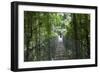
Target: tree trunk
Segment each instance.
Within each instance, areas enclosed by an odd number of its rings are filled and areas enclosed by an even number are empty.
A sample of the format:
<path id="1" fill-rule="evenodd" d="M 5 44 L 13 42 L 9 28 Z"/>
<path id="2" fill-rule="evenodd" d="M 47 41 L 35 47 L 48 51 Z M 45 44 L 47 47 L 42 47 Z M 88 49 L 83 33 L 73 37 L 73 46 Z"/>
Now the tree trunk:
<path id="1" fill-rule="evenodd" d="M 79 53 L 78 50 L 79 52 L 78 45 L 78 36 L 77 31 L 78 33 L 77 27 L 77 23 L 76 14 L 72 14 L 72 23 L 74 31 L 74 37 L 75 49 L 75 59 L 79 58 Z"/>

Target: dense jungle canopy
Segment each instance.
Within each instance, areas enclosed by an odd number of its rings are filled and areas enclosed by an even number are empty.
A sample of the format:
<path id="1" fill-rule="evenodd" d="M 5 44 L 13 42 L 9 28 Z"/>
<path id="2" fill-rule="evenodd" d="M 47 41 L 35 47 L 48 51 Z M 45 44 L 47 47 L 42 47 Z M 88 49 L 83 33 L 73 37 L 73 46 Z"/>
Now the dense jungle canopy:
<path id="1" fill-rule="evenodd" d="M 90 58 L 90 14 L 76 13 L 53 12 L 40 12 L 24 11 L 24 61 L 41 61 L 56 60 L 60 60 L 77 59 L 86 59 Z"/>

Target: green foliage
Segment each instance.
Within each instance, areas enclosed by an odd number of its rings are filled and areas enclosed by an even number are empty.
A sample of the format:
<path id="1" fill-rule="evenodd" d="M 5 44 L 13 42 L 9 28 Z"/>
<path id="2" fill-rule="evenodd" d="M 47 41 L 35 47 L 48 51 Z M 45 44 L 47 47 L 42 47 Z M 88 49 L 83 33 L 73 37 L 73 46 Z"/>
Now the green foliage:
<path id="1" fill-rule="evenodd" d="M 79 14 L 69 13 L 65 13 L 49 12 L 50 13 L 46 12 L 37 12 L 25 11 L 24 14 L 24 61 L 38 61 L 47 60 L 51 60 L 51 59 L 53 56 L 56 46 L 56 42 L 58 35 L 62 35 L 64 37 L 65 41 L 68 39 L 75 40 L 74 43 L 76 45 L 75 47 L 77 48 L 77 43 L 79 42 L 80 44 L 80 48 L 78 50 L 80 52 L 77 52 L 77 50 L 76 48 L 76 51 L 74 50 L 76 52 L 81 56 L 77 57 L 78 58 L 89 58 L 90 56 L 89 51 L 90 53 L 90 36 L 89 38 L 90 34 L 90 15 L 88 14 Z M 69 47 L 65 46 L 66 48 L 66 52 L 68 51 L 67 48 Z M 77 39 L 78 42 L 76 42 Z M 67 43 L 64 44 L 67 45 Z"/>
<path id="2" fill-rule="evenodd" d="M 80 55 L 79 58 L 90 58 L 90 36 L 89 38 L 90 34 L 90 15 L 88 14 L 71 14 L 71 17 L 72 19 L 69 25 L 66 26 L 67 32 L 65 34 L 66 38 L 69 39 L 67 38 L 71 39 L 78 40 L 80 44 L 80 48 L 79 51 L 81 51 L 77 53 L 80 53 L 77 55 Z"/>

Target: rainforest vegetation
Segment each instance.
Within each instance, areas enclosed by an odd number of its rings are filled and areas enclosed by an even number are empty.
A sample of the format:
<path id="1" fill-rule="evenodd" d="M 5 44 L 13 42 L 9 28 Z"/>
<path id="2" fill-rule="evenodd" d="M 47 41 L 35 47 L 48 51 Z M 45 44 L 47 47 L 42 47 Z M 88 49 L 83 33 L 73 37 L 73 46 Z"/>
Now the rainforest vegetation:
<path id="1" fill-rule="evenodd" d="M 24 61 L 40 61 L 57 60 L 61 60 L 78 59 L 86 59 L 90 58 L 90 14 L 76 13 L 53 12 L 40 12 L 24 11 Z"/>

